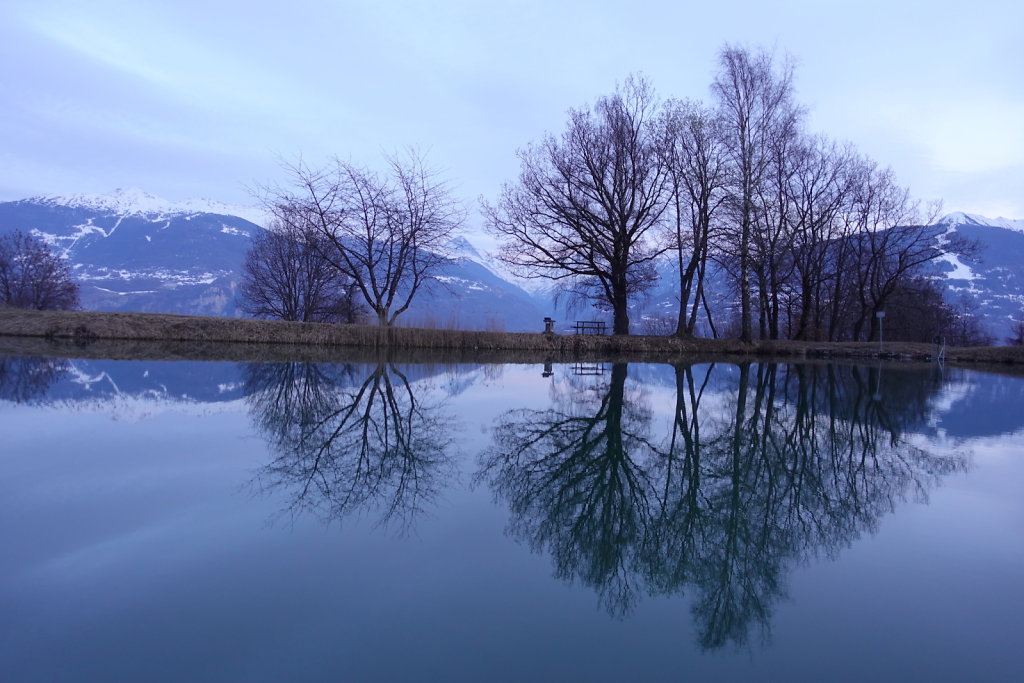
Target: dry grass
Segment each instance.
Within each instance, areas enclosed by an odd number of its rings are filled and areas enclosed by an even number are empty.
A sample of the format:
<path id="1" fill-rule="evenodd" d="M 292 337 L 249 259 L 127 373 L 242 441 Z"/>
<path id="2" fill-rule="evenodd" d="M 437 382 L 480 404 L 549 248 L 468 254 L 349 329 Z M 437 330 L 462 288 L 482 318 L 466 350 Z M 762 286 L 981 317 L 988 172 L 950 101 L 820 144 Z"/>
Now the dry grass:
<path id="1" fill-rule="evenodd" d="M 357 356 L 377 357 L 399 354 L 407 361 L 410 350 L 428 362 L 515 362 L 628 360 L 654 362 L 709 360 L 723 357 L 758 358 L 931 360 L 936 352 L 934 345 L 891 342 L 880 348 L 877 343 L 818 343 L 787 341 L 744 343 L 734 340 L 681 339 L 664 336 L 586 336 L 411 328 L 383 328 L 365 325 L 337 325 L 161 314 L 0 309 L 0 353 L 25 353 L 26 346 L 51 349 L 52 355 L 243 360 L 335 360 Z M 947 348 L 946 362 L 993 365 L 1024 364 L 1024 347 Z M 35 338 L 44 342 L 28 342 L 17 338 Z"/>

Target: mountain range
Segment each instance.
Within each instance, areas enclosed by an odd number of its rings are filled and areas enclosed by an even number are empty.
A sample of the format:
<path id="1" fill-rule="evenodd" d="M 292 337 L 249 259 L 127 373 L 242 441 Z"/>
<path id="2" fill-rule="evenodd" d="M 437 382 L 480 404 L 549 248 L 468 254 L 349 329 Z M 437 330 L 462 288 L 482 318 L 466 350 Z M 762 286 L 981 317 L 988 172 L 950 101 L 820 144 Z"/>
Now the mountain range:
<path id="1" fill-rule="evenodd" d="M 82 308 L 90 310 L 160 312 L 238 317 L 238 284 L 244 258 L 254 236 L 261 232 L 266 218 L 257 208 L 232 206 L 204 200 L 172 203 L 138 190 L 119 190 L 110 195 L 77 195 L 65 197 L 37 197 L 0 204 L 0 234 L 21 230 L 41 238 L 70 261 L 73 279 L 80 284 Z M 466 238 L 457 238 L 450 246 L 454 259 L 424 288 L 401 320 L 408 325 L 503 330 L 543 329 L 544 302 L 499 274 L 492 260 L 480 254 Z"/>
<path id="2" fill-rule="evenodd" d="M 111 194 L 38 197 L 0 203 L 0 234 L 19 230 L 40 237 L 70 261 L 73 277 L 81 286 L 82 307 L 91 310 L 163 312 L 226 316 L 240 316 L 237 297 L 241 267 L 252 238 L 262 231 L 267 216 L 257 208 L 229 205 L 207 200 L 170 202 L 138 190 L 118 190 Z M 543 317 L 552 316 L 561 319 L 557 329 L 567 329 L 569 317 L 601 317 L 595 313 L 574 313 L 557 304 L 550 291 L 513 278 L 492 256 L 476 248 L 471 237 L 458 237 L 448 245 L 454 258 L 421 293 L 400 320 L 407 325 L 514 331 L 543 329 Z M 942 280 L 948 303 L 978 315 L 989 334 L 999 341 L 1008 336 L 1013 319 L 1024 317 L 1024 220 L 994 219 L 959 212 L 948 214 L 935 223 L 936 239 L 945 240 L 956 234 L 977 246 L 971 254 L 946 256 L 932 265 L 932 276 Z M 660 282 L 637 307 L 633 315 L 637 332 L 665 332 L 678 307 L 672 259 L 659 264 Z"/>

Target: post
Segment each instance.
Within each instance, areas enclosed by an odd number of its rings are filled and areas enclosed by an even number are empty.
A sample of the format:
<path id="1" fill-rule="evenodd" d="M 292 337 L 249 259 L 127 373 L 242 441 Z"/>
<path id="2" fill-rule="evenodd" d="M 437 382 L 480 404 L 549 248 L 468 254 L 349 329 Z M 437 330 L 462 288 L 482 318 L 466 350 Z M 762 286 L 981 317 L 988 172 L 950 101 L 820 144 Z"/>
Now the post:
<path id="1" fill-rule="evenodd" d="M 882 352 L 883 346 L 883 322 L 886 315 L 884 311 L 878 311 L 875 315 L 878 320 L 879 324 L 879 335 L 880 353 Z"/>
<path id="2" fill-rule="evenodd" d="M 881 389 L 882 365 L 881 359 L 879 359 L 878 363 L 876 379 L 876 388 L 875 392 L 872 397 L 875 402 L 880 402 L 882 398 Z"/>

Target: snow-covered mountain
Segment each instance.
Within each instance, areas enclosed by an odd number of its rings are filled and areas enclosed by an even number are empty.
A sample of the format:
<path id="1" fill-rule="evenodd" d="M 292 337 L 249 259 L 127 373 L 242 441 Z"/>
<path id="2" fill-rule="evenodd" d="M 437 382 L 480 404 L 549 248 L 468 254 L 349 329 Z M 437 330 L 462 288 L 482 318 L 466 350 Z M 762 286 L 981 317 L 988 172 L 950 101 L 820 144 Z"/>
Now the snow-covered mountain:
<path id="1" fill-rule="evenodd" d="M 242 264 L 253 237 L 261 232 L 267 216 L 257 207 L 233 206 L 207 200 L 168 201 L 139 190 L 119 190 L 109 195 L 44 196 L 0 204 L 0 234 L 18 230 L 38 236 L 69 259 L 81 289 L 82 307 L 91 310 L 162 312 L 227 316 L 238 315 L 237 291 Z M 403 317 L 404 324 L 472 329 L 519 330 L 541 330 L 545 314 L 533 296 L 500 274 L 498 263 L 463 238 L 452 244 L 456 258 L 417 298 Z"/>
<path id="2" fill-rule="evenodd" d="M 959 225 L 995 227 L 1024 232 L 1024 219 L 1010 219 L 1001 217 L 992 219 L 975 214 L 970 214 L 962 212 L 954 212 L 945 215 L 936 222 L 936 224 L 955 226 Z"/>
<path id="3" fill-rule="evenodd" d="M 40 237 L 72 263 L 72 276 L 80 284 L 83 309 L 187 313 L 234 316 L 238 274 L 252 236 L 264 228 L 229 212 L 235 209 L 220 204 L 223 214 L 200 210 L 214 206 L 192 202 L 176 204 L 136 191 L 120 191 L 108 196 L 38 197 L 0 204 L 0 232 L 22 231 Z"/>
<path id="4" fill-rule="evenodd" d="M 963 255 L 949 254 L 935 264 L 935 271 L 944 278 L 947 303 L 973 312 L 981 318 L 985 329 L 1000 343 L 1008 337 L 1013 320 L 1024 318 L 1024 221 L 1003 218 L 991 219 L 971 214 L 956 212 L 944 216 L 934 224 L 943 231 L 941 239 L 948 239 L 954 234 L 977 246 L 975 253 Z"/>
<path id="5" fill-rule="evenodd" d="M 81 284 L 83 307 L 87 309 L 189 313 L 230 316 L 237 315 L 237 289 L 243 257 L 267 218 L 258 207 L 233 206 L 206 200 L 170 202 L 138 190 L 119 190 L 109 195 L 50 196 L 0 203 L 0 233 L 18 230 L 38 235 L 70 259 L 75 279 Z M 564 301 L 556 306 L 546 281 L 517 279 L 504 264 L 462 236 L 447 245 L 454 261 L 418 297 L 402 318 L 404 324 L 468 329 L 541 330 L 544 316 L 556 317 L 559 331 L 568 329 L 574 319 L 599 319 L 603 315 L 587 306 L 567 311 Z M 979 314 L 989 333 L 1000 342 L 1008 336 L 1012 320 L 1024 316 L 1024 220 L 986 217 L 958 212 L 944 216 L 934 225 L 940 240 L 958 235 L 978 245 L 974 254 L 949 255 L 933 265 L 932 274 L 945 280 L 947 302 Z M 660 280 L 631 313 L 636 332 L 667 333 L 677 314 L 677 278 L 672 258 L 658 265 Z M 708 283 L 712 307 L 723 311 L 728 304 L 728 285 L 720 275 Z"/>
<path id="6" fill-rule="evenodd" d="M 154 218 L 198 214 L 212 214 L 238 217 L 265 228 L 271 218 L 259 206 L 233 205 L 207 199 L 193 199 L 175 202 L 155 196 L 137 188 L 118 189 L 109 194 L 79 194 L 59 196 L 40 196 L 25 200 L 43 205 L 60 206 L 90 210 L 95 212 L 123 216 L 143 216 Z"/>

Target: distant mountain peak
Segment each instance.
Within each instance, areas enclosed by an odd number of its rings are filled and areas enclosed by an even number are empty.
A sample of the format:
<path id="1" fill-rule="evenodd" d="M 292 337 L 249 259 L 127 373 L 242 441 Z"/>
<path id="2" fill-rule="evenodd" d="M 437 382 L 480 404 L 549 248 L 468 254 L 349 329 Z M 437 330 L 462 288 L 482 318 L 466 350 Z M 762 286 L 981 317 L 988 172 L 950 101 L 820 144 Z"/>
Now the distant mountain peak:
<path id="1" fill-rule="evenodd" d="M 458 236 L 448 241 L 447 246 L 448 250 L 456 257 L 463 257 L 478 261 L 483 258 L 479 252 L 471 242 L 465 236 Z"/>
<path id="2" fill-rule="evenodd" d="M 979 215 L 962 212 L 953 212 L 943 216 L 936 221 L 936 225 L 945 225 L 949 226 L 964 225 L 973 225 L 997 227 L 1024 232 L 1024 220 L 999 217 L 994 219 Z"/>
<path id="3" fill-rule="evenodd" d="M 268 222 L 267 214 L 259 207 L 254 206 L 232 205 L 208 199 L 192 199 L 176 202 L 162 198 L 137 188 L 119 188 L 108 194 L 84 194 L 41 196 L 25 200 L 37 203 L 87 209 L 106 212 L 119 216 L 140 215 L 149 217 L 158 216 L 173 216 L 206 213 L 238 217 L 264 227 Z"/>

